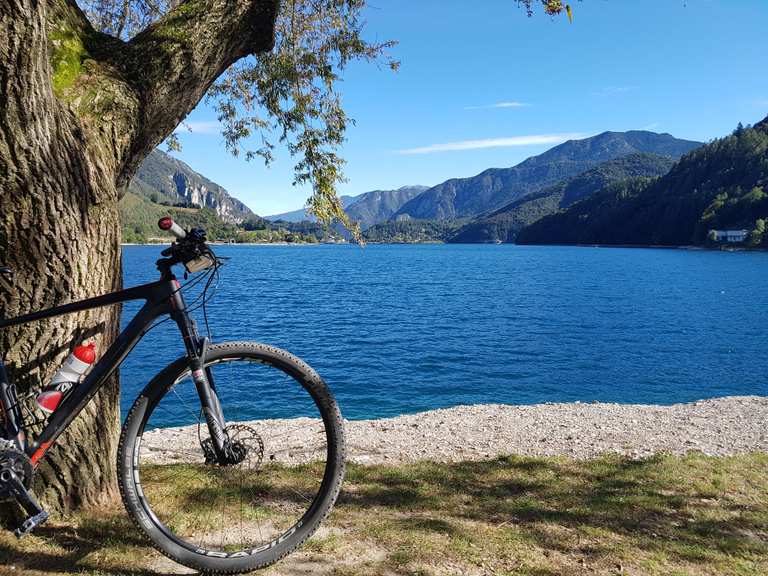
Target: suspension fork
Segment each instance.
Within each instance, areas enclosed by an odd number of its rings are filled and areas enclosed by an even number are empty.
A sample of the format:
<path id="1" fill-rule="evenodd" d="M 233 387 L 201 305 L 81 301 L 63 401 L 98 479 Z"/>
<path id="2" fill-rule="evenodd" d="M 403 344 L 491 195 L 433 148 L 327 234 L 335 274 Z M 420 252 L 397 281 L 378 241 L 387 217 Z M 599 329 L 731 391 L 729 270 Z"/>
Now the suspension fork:
<path id="1" fill-rule="evenodd" d="M 209 342 L 208 337 L 200 339 L 200 351 L 196 359 L 191 361 L 192 377 L 195 384 L 216 454 L 219 457 L 223 455 L 228 436 L 225 429 L 226 424 L 211 369 L 204 366 Z"/>
<path id="2" fill-rule="evenodd" d="M 171 315 L 178 325 L 183 337 L 188 357 L 190 362 L 191 376 L 196 388 L 201 404 L 202 411 L 206 421 L 215 454 L 220 461 L 224 461 L 226 445 L 229 439 L 225 429 L 226 423 L 213 378 L 212 372 L 205 364 L 209 342 L 208 337 L 200 337 L 194 321 L 187 313 L 180 292 L 176 292 L 172 298 L 174 302 L 174 310 Z"/>

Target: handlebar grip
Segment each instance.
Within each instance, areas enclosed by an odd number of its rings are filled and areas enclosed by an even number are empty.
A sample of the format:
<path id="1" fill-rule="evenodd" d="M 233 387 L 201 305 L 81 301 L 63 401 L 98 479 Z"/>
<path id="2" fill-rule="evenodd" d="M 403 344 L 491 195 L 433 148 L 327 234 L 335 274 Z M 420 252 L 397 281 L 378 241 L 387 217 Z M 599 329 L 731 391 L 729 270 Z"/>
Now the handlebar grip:
<path id="1" fill-rule="evenodd" d="M 158 222 L 158 227 L 162 230 L 170 232 L 174 236 L 178 239 L 182 239 L 186 237 L 186 232 L 179 225 L 175 223 L 171 217 L 162 217 Z"/>

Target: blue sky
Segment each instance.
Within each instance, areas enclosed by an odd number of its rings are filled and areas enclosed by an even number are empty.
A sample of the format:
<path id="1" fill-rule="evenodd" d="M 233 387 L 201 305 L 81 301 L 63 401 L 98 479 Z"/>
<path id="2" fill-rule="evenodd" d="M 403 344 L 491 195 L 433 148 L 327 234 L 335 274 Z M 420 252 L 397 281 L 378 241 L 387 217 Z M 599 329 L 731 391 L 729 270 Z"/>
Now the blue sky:
<path id="1" fill-rule="evenodd" d="M 376 66 L 356 64 L 347 71 L 342 89 L 346 109 L 356 121 L 341 152 L 348 162 L 345 171 L 350 181 L 340 186 L 341 194 L 356 194 L 375 189 L 390 189 L 409 184 L 435 185 L 449 178 L 471 176 L 487 168 L 511 166 L 568 138 L 593 135 L 606 130 L 646 129 L 703 142 L 730 132 L 738 122 L 753 123 L 768 115 L 768 74 L 764 73 L 768 54 L 768 0 L 586 0 L 574 3 L 574 22 L 539 14 L 529 19 L 513 0 L 373 0 L 367 13 L 369 38 L 399 40 L 391 54 L 403 63 L 396 74 Z M 187 119 L 194 132 L 179 131 L 183 149 L 176 156 L 224 187 L 262 216 L 301 207 L 311 190 L 292 186 L 292 160 L 285 151 L 278 151 L 278 161 L 270 167 L 228 156 L 216 131 L 215 114 L 203 103 Z"/>

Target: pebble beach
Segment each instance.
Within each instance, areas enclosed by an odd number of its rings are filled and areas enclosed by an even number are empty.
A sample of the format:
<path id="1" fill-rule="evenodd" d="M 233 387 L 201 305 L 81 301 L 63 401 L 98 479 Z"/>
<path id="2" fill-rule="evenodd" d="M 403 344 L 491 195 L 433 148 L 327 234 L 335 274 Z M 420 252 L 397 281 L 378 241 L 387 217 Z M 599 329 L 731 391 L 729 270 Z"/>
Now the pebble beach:
<path id="1" fill-rule="evenodd" d="M 365 464 L 393 464 L 429 460 L 443 462 L 486 459 L 503 455 L 558 456 L 587 459 L 612 452 L 639 459 L 658 453 L 684 454 L 692 451 L 717 456 L 768 450 L 768 396 L 734 396 L 666 406 L 606 403 L 552 403 L 532 405 L 512 405 L 490 404 L 454 407 L 383 419 L 345 421 L 348 461 Z M 263 438 L 265 458 L 291 465 L 299 464 L 316 458 L 323 441 L 319 421 L 307 418 L 285 420 L 257 421 L 248 423 Z M 184 452 L 191 455 L 198 452 L 197 426 L 146 431 L 141 448 L 150 452 L 152 460 L 161 463 L 178 461 Z"/>

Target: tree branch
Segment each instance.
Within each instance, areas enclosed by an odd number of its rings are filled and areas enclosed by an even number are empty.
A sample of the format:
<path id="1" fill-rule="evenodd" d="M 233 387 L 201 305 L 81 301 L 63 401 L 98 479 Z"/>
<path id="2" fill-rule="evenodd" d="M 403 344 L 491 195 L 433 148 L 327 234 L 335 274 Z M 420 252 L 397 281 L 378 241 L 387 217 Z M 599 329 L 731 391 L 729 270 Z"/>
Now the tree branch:
<path id="1" fill-rule="evenodd" d="M 233 63 L 246 56 L 271 49 L 274 44 L 275 21 L 278 9 L 278 0 L 187 0 L 146 29 L 125 45 L 121 66 L 128 81 L 134 88 L 139 98 L 140 108 L 136 131 L 132 138 L 130 149 L 123 160 L 118 180 L 118 185 L 126 183 L 144 157 L 170 134 L 202 98 L 213 82 Z"/>

